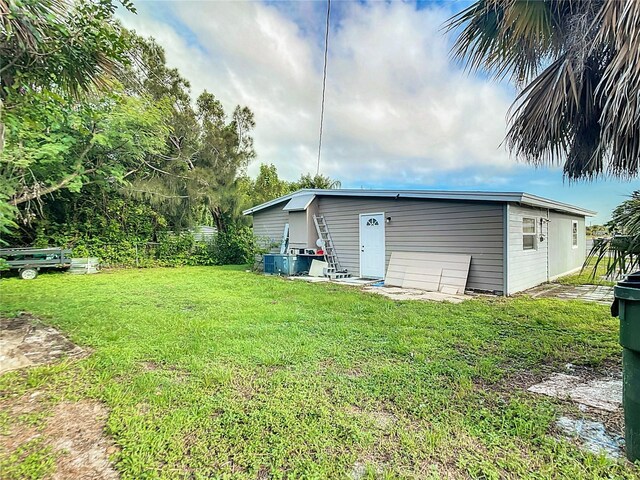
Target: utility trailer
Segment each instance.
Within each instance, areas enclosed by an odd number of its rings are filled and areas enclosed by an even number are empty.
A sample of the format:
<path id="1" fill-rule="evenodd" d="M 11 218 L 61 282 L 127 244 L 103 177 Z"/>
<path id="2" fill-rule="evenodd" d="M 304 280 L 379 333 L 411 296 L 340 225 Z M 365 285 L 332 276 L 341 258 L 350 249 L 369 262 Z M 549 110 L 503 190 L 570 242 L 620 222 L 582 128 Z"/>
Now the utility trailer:
<path id="1" fill-rule="evenodd" d="M 21 279 L 32 279 L 36 278 L 40 270 L 53 268 L 62 269 L 68 269 L 71 265 L 71 250 L 54 247 L 55 248 L 4 248 L 0 249 L 0 258 L 5 260 L 11 270 L 17 270 Z"/>

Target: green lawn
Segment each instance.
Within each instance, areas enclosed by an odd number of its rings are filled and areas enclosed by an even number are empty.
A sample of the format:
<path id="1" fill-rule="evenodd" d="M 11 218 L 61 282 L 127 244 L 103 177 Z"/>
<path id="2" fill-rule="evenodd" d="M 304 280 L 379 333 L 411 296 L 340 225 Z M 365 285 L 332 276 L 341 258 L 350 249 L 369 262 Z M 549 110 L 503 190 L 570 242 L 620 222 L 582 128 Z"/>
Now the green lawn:
<path id="1" fill-rule="evenodd" d="M 586 268 L 576 273 L 558 278 L 553 282 L 566 285 L 595 285 L 614 286 L 616 282 L 603 279 L 602 277 L 606 276 L 606 258 L 597 267 L 595 275 L 593 275 L 593 268 L 595 264 L 595 260 L 591 260 Z"/>
<path id="2" fill-rule="evenodd" d="M 97 398 L 110 410 L 107 429 L 120 449 L 113 457 L 123 479 L 168 478 L 349 478 L 355 471 L 367 478 L 637 478 L 640 471 L 626 463 L 584 453 L 569 442 L 557 440 L 552 423 L 561 412 L 581 413 L 574 407 L 524 392 L 531 381 L 570 362 L 599 369 L 618 362 L 617 320 L 610 318 L 607 306 L 567 301 L 487 298 L 452 304 L 395 301 L 334 284 L 309 284 L 246 273 L 240 268 L 192 267 L 188 268 L 115 271 L 92 276 L 42 275 L 33 281 L 1 280 L 1 308 L 5 316 L 27 310 L 67 333 L 76 343 L 93 349 L 93 355 L 82 360 L 1 375 L 0 394 L 7 399 L 40 391 L 51 405 L 67 399 Z M 34 441 L 17 452 L 0 452 L 6 476 L 36 478 L 51 472 L 51 453 Z M 0 413 L 0 433 L 43 418 L 26 415 L 13 417 Z"/>

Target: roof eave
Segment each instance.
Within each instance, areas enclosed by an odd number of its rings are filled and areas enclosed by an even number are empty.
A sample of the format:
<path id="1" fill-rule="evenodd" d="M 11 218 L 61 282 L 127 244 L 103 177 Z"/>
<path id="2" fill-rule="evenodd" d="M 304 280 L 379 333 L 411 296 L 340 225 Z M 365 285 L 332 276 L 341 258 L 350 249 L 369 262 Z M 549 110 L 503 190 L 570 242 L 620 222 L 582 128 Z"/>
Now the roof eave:
<path id="1" fill-rule="evenodd" d="M 261 210 L 272 207 L 288 200 L 295 196 L 305 194 L 312 194 L 326 196 L 382 197 L 387 198 L 424 198 L 444 200 L 477 201 L 509 203 L 520 203 L 535 207 L 550 209 L 581 216 L 594 216 L 598 213 L 590 210 L 521 192 L 486 192 L 482 191 L 472 192 L 439 191 L 395 190 L 376 190 L 334 189 L 330 190 L 318 189 L 302 189 L 243 211 L 243 215 L 249 215 Z"/>
<path id="2" fill-rule="evenodd" d="M 581 216 L 590 217 L 597 215 L 597 212 L 560 202 L 554 201 L 526 193 L 523 193 L 521 203 L 528 205 L 569 213 Z"/>

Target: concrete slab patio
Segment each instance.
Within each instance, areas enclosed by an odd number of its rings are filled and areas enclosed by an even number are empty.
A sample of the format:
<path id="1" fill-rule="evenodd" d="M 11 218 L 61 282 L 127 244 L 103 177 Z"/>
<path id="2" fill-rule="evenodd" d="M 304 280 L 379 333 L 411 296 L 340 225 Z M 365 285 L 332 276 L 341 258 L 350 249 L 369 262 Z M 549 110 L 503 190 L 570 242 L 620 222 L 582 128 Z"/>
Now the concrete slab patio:
<path id="1" fill-rule="evenodd" d="M 449 294 L 440 292 L 394 287 L 380 287 L 366 286 L 363 290 L 367 292 L 382 295 L 394 300 L 411 300 L 432 301 L 456 303 L 460 303 L 470 298 L 469 296 L 454 294 Z"/>
<path id="2" fill-rule="evenodd" d="M 577 285 L 579 286 L 548 283 L 534 287 L 522 293 L 533 298 L 555 298 L 569 300 L 580 300 L 602 304 L 611 304 L 614 298 L 613 291 L 613 287 L 609 286 L 589 285 Z"/>
<path id="3" fill-rule="evenodd" d="M 568 399 L 574 402 L 594 408 L 611 412 L 614 412 L 620 408 L 622 403 L 622 378 L 602 378 L 587 380 L 579 376 L 560 373 L 554 373 L 546 380 L 538 384 L 529 387 L 528 391 L 562 399 Z"/>
<path id="4" fill-rule="evenodd" d="M 0 374 L 8 371 L 36 365 L 52 363 L 63 358 L 76 358 L 84 356 L 87 352 L 70 341 L 54 328 L 41 324 L 37 318 L 27 314 L 22 314 L 14 318 L 0 318 Z"/>
<path id="5" fill-rule="evenodd" d="M 364 291 L 381 295 L 394 300 L 407 300 L 430 301 L 459 303 L 470 298 L 471 296 L 414 289 L 396 287 L 376 286 L 381 280 L 374 280 L 358 278 L 331 279 L 324 277 L 296 276 L 290 276 L 289 280 L 297 280 L 306 281 L 311 283 L 328 282 L 333 282 L 345 285 L 362 287 Z"/>

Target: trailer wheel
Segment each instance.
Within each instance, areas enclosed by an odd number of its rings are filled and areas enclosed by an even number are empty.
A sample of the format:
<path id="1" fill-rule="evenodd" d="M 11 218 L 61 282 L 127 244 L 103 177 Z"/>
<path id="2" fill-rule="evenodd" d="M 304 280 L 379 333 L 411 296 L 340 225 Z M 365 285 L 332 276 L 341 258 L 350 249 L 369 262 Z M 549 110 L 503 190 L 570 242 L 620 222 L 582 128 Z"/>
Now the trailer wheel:
<path id="1" fill-rule="evenodd" d="M 36 278 L 38 274 L 37 270 L 33 268 L 24 268 L 26 269 L 22 269 L 19 273 L 20 277 L 21 278 L 25 280 L 31 280 Z"/>

